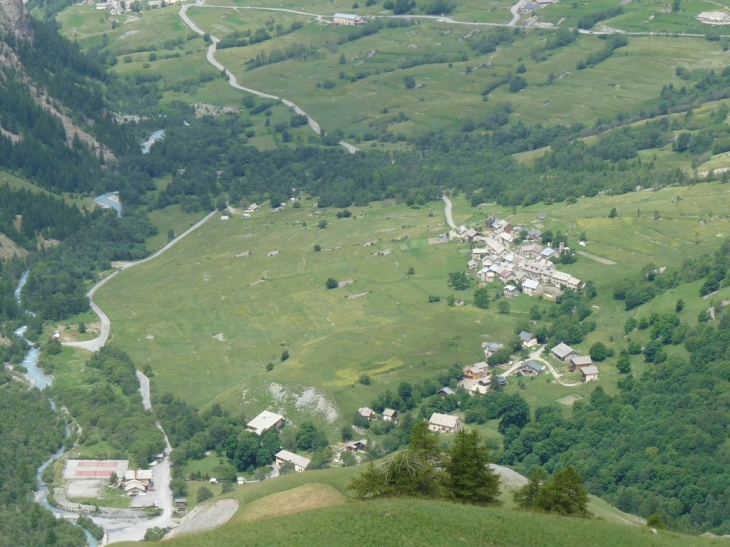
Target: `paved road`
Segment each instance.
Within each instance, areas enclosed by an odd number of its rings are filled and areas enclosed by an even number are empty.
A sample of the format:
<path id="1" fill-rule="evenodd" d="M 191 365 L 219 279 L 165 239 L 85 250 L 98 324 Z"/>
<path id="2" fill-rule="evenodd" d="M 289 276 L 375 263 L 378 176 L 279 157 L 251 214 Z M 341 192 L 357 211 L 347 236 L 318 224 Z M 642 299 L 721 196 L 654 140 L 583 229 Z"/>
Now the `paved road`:
<path id="1" fill-rule="evenodd" d="M 506 25 L 511 26 L 515 26 L 518 21 L 519 21 L 520 17 L 519 8 L 522 4 L 523 0 L 518 0 L 516 4 L 515 4 L 510 8 L 510 12 L 511 12 L 513 17 L 511 21 Z"/>
<path id="2" fill-rule="evenodd" d="M 532 360 L 543 364 L 547 366 L 549 370 L 554 377 L 557 382 L 562 385 L 568 387 L 577 386 L 581 384 L 579 382 L 573 383 L 567 383 L 561 380 L 562 375 L 558 373 L 551 363 L 545 359 L 541 357 L 541 355 L 544 349 L 544 346 L 541 346 L 538 350 L 534 352 L 529 356 L 528 360 Z"/>
<path id="3" fill-rule="evenodd" d="M 174 239 L 154 254 L 141 260 L 132 262 L 123 262 L 117 270 L 103 279 L 91 288 L 87 294 L 90 300 L 90 305 L 93 311 L 100 317 L 101 327 L 100 335 L 96 338 L 91 340 L 78 342 L 63 342 L 64 346 L 80 348 L 95 352 L 102 348 L 106 343 L 109 337 L 111 324 L 109 318 L 93 300 L 93 296 L 98 289 L 122 271 L 137 265 L 147 262 L 156 258 L 206 222 L 218 212 L 214 211 Z"/>
<path id="4" fill-rule="evenodd" d="M 452 213 L 452 203 L 448 197 L 444 195 L 442 198 L 445 203 L 445 214 L 446 220 L 449 226 L 455 230 L 459 230 L 453 220 Z"/>
<path id="5" fill-rule="evenodd" d="M 213 66 L 224 73 L 228 78 L 229 84 L 236 89 L 250 93 L 260 97 L 278 101 L 294 110 L 297 114 L 306 116 L 307 118 L 309 127 L 320 136 L 322 130 L 318 123 L 302 109 L 289 100 L 246 87 L 239 84 L 235 75 L 226 69 L 225 66 L 216 60 L 215 55 L 217 48 L 217 44 L 221 41 L 216 37 L 210 34 L 211 44 L 208 49 L 206 55 L 207 61 Z M 199 7 L 225 9 L 240 9 L 235 6 L 205 6 L 202 0 L 197 0 L 196 4 L 188 4 L 181 6 L 179 14 L 184 23 L 192 30 L 201 35 L 206 34 L 188 16 L 186 12 L 192 6 Z M 322 16 L 315 14 L 280 8 L 271 8 L 247 7 L 244 9 L 253 9 L 269 11 L 277 11 L 316 17 L 319 21 L 323 21 Z M 352 154 L 360 150 L 358 148 L 344 141 L 340 141 L 339 144 Z"/>

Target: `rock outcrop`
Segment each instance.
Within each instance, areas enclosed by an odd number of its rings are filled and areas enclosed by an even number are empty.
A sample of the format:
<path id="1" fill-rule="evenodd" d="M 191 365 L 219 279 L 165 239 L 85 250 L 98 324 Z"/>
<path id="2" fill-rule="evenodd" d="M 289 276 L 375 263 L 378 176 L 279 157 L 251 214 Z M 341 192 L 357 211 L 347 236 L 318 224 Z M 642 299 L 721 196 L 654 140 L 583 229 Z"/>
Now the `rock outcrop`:
<path id="1" fill-rule="evenodd" d="M 32 40 L 33 36 L 33 31 L 29 14 L 21 0 L 0 0 L 0 28 L 3 32 L 15 34 L 17 37 L 21 37 Z"/>

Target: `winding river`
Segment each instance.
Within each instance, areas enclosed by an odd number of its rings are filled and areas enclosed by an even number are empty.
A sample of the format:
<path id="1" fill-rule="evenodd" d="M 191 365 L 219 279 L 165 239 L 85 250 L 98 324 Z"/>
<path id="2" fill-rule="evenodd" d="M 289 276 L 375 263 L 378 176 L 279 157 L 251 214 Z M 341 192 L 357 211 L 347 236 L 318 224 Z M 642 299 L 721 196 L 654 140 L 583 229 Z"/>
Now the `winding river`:
<path id="1" fill-rule="evenodd" d="M 43 480 L 42 476 L 44 471 L 57 460 L 62 457 L 66 450 L 65 444 L 39 467 L 36 473 L 37 489 L 34 495 L 34 501 L 53 513 L 57 518 L 73 519 L 80 516 L 76 513 L 67 511 L 51 506 L 48 502 L 49 487 Z M 38 364 L 40 350 L 31 342 L 26 340 L 30 347 L 22 363 L 27 370 L 27 376 L 30 380 L 31 386 L 43 390 L 52 384 L 53 376 L 45 374 Z M 22 291 L 27 281 L 29 273 L 27 270 L 21 277 L 14 293 L 16 300 L 20 303 Z M 87 540 L 90 547 L 98 547 L 98 541 L 84 529 Z M 22 337 L 28 329 L 26 325 L 16 330 L 15 334 Z M 53 399 L 48 399 L 52 409 L 56 412 L 56 405 Z M 72 433 L 67 425 L 66 430 L 66 438 Z"/>

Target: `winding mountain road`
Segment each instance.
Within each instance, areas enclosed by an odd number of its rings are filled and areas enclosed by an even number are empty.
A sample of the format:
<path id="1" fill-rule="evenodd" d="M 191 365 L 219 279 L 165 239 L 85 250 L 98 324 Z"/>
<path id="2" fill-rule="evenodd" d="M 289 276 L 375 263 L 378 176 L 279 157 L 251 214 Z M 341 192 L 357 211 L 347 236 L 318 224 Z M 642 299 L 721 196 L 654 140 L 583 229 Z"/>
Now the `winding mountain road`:
<path id="1" fill-rule="evenodd" d="M 100 335 L 96 338 L 88 341 L 72 342 L 65 342 L 61 344 L 65 346 L 85 349 L 94 352 L 102 348 L 107 342 L 110 332 L 111 323 L 108 317 L 93 300 L 93 296 L 98 289 L 122 271 L 129 268 L 145 263 L 158 257 L 178 242 L 205 223 L 217 213 L 217 211 L 213 211 L 190 228 L 175 238 L 155 253 L 145 258 L 138 261 L 128 262 L 122 262 L 119 268 L 111 274 L 100 281 L 90 289 L 87 295 L 90 301 L 90 305 L 93 311 L 100 317 L 101 327 Z"/>
<path id="2" fill-rule="evenodd" d="M 316 134 L 321 135 L 322 131 L 318 123 L 302 109 L 289 100 L 246 87 L 239 84 L 235 75 L 226 69 L 215 57 L 216 50 L 220 39 L 210 34 L 211 43 L 206 54 L 207 61 L 213 66 L 224 73 L 228 78 L 229 84 L 236 89 L 253 94 L 259 97 L 278 101 L 294 110 L 297 114 L 306 116 L 309 126 Z M 207 34 L 191 20 L 187 14 L 187 10 L 191 7 L 234 9 L 239 9 L 235 6 L 205 6 L 203 0 L 199 0 L 194 4 L 188 4 L 181 6 L 179 15 L 185 24 L 192 30 L 201 35 Z M 280 8 L 265 8 L 249 7 L 246 9 L 256 9 L 270 11 L 278 11 L 316 17 L 318 21 L 323 21 L 322 16 L 310 13 Z M 358 148 L 344 141 L 339 141 L 339 145 L 343 147 L 350 153 L 357 153 Z"/>

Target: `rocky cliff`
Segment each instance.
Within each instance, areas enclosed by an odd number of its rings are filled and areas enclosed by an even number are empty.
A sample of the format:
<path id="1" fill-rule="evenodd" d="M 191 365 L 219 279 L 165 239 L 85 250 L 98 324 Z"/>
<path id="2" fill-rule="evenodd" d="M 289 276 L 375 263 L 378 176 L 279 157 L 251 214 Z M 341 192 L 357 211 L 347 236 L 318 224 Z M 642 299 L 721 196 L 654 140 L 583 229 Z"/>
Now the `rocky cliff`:
<path id="1" fill-rule="evenodd" d="M 0 28 L 4 32 L 9 32 L 14 34 L 19 37 L 24 37 L 28 39 L 33 39 L 33 30 L 31 25 L 30 16 L 28 12 L 25 8 L 22 0 L 0 0 Z"/>

